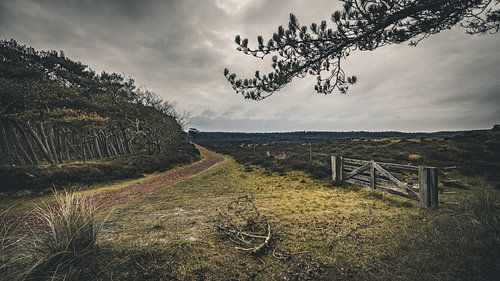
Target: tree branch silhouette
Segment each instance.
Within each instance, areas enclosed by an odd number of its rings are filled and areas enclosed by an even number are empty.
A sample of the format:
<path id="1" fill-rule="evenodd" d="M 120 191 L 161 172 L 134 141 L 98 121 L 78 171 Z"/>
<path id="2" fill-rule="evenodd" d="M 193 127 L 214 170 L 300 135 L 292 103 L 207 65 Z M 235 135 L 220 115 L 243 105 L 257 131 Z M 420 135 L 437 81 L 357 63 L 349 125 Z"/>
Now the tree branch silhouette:
<path id="1" fill-rule="evenodd" d="M 429 36 L 458 25 L 464 28 L 468 34 L 486 35 L 498 32 L 500 25 L 500 11 L 498 7 L 500 0 L 342 0 L 344 9 L 333 12 L 331 19 L 333 26 L 329 28 L 325 19 L 318 24 L 313 22 L 310 26 L 301 26 L 295 15 L 291 14 L 287 29 L 281 25 L 266 43 L 262 36 L 258 36 L 256 49 L 249 47 L 247 38 L 242 39 L 240 35 L 235 36 L 238 51 L 260 59 L 272 55 L 272 72 L 263 75 L 257 70 L 253 78 L 239 78 L 226 67 L 223 73 L 236 92 L 242 95 L 247 99 L 261 100 L 270 96 L 292 82 L 293 78 L 302 78 L 311 75 L 316 76 L 317 82 L 314 88 L 317 93 L 329 94 L 335 91 L 346 93 L 350 85 L 356 83 L 358 77 L 345 75 L 340 63 L 354 51 L 371 51 L 383 46 L 407 42 L 413 46 Z"/>

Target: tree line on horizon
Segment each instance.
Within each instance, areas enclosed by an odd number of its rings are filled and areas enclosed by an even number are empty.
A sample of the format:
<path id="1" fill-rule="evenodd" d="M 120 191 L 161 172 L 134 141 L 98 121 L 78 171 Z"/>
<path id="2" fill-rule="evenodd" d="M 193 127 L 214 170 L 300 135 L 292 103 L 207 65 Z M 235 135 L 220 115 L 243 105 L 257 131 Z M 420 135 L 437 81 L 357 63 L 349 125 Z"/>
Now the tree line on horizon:
<path id="1" fill-rule="evenodd" d="M 273 141 L 313 140 L 345 139 L 362 138 L 408 138 L 431 137 L 452 137 L 469 133 L 479 132 L 487 130 L 474 130 L 472 131 L 450 131 L 428 132 L 409 132 L 387 131 L 382 131 L 378 132 L 374 131 L 306 131 L 284 132 L 262 132 L 258 133 L 240 132 L 206 132 L 200 131 L 194 132 L 190 132 L 190 138 L 195 141 Z"/>

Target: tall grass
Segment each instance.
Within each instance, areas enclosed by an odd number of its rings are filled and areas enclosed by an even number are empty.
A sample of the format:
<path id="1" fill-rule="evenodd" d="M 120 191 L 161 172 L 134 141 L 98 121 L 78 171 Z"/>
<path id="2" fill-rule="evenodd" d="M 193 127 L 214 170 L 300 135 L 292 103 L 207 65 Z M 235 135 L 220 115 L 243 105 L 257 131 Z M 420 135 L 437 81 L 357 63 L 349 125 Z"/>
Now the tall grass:
<path id="1" fill-rule="evenodd" d="M 27 270 L 26 276 L 33 278 L 43 278 L 47 276 L 53 277 L 62 274 L 66 278 L 68 273 L 76 271 L 74 266 L 84 257 L 95 250 L 97 238 L 101 225 L 96 218 L 97 207 L 93 198 L 66 191 L 60 192 L 54 191 L 54 201 L 35 206 L 34 212 L 34 216 L 39 223 L 37 228 L 31 231 L 30 238 L 25 240 L 24 246 L 27 259 L 31 259 L 30 266 Z"/>
<path id="2" fill-rule="evenodd" d="M 7 254 L 9 250 L 12 246 L 13 244 L 13 240 L 11 236 L 11 234 L 13 227 L 13 223 L 7 218 L 8 210 L 3 210 L 5 211 L 0 212 L 0 268 L 4 268 L 3 267 L 7 259 Z"/>
<path id="3" fill-rule="evenodd" d="M 482 223 L 489 232 L 488 238 L 499 243 L 500 241 L 500 212 L 499 203 L 498 199 L 500 199 L 494 192 L 491 186 L 489 186 L 485 183 L 484 178 L 479 182 L 479 187 L 473 190 L 473 197 L 468 207 L 471 213 L 473 213 L 477 218 L 478 222 Z"/>
<path id="4" fill-rule="evenodd" d="M 15 234 L 17 225 L 15 221 L 9 217 L 9 212 L 10 208 L 0 212 L 0 278 L 6 278 L 11 279 L 15 276 L 17 272 L 16 267 L 17 265 L 16 260 L 16 256 L 12 253 L 15 251 L 15 247 L 19 244 L 19 242 L 22 238 Z"/>
<path id="5" fill-rule="evenodd" d="M 404 218 L 403 227 L 394 229 L 388 223 L 385 236 L 397 238 L 390 243 L 382 245 L 385 249 L 378 248 L 377 252 L 387 251 L 382 260 L 387 265 L 391 265 L 385 269 L 399 276 L 419 276 L 418 280 L 459 280 L 497 280 L 500 275 L 500 250 L 500 194 L 487 185 L 483 181 L 479 181 L 478 185 L 472 188 L 467 196 L 463 198 L 463 203 L 456 206 L 442 206 L 438 209 L 433 211 L 419 210 L 418 215 Z M 392 267 L 391 259 L 398 259 L 398 267 Z M 392 280 L 388 276 L 384 276 L 383 280 Z M 423 221 L 418 222 L 415 218 Z"/>

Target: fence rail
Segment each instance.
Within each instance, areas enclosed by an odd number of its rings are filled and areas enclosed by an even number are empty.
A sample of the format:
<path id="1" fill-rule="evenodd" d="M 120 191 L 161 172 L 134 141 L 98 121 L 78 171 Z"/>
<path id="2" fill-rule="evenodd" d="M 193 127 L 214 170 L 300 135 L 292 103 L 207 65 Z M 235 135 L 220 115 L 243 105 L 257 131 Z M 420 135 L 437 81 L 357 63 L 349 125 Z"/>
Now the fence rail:
<path id="1" fill-rule="evenodd" d="M 438 172 L 436 167 L 406 165 L 393 163 L 377 162 L 373 160 L 364 160 L 347 158 L 337 155 L 331 157 L 332 179 L 335 183 L 340 184 L 345 182 L 357 185 L 363 186 L 420 201 L 421 208 L 434 208 L 438 206 Z"/>

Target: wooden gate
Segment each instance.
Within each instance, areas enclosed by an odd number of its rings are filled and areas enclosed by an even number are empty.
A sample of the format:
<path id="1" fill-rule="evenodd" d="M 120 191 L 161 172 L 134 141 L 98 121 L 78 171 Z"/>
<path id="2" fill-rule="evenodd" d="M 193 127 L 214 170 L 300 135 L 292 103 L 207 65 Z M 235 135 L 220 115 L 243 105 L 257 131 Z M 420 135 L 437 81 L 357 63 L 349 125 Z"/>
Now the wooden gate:
<path id="1" fill-rule="evenodd" d="M 438 172 L 436 167 L 406 165 L 363 160 L 341 157 L 343 156 L 331 156 L 332 170 L 332 178 L 335 183 L 340 184 L 346 182 L 363 186 L 420 201 L 421 208 L 434 208 L 438 206 Z"/>

